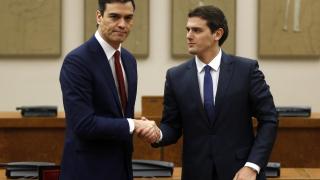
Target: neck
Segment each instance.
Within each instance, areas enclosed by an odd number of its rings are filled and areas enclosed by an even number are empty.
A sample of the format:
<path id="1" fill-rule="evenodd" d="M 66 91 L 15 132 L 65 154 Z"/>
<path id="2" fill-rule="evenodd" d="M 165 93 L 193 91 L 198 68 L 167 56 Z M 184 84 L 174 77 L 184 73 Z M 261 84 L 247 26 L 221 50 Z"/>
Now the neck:
<path id="1" fill-rule="evenodd" d="M 220 48 L 219 46 L 216 47 L 211 49 L 206 52 L 206 53 L 196 55 L 198 56 L 198 57 L 203 63 L 208 64 L 218 55 Z"/>
<path id="2" fill-rule="evenodd" d="M 118 43 L 114 43 L 106 41 L 109 45 L 110 44 L 116 51 L 120 46 L 120 44 Z"/>
<path id="3" fill-rule="evenodd" d="M 106 42 L 115 49 L 117 50 L 120 46 L 120 43 L 118 42 L 113 42 L 104 37 L 103 34 L 102 34 L 100 29 L 98 29 L 98 31 L 103 40 Z"/>

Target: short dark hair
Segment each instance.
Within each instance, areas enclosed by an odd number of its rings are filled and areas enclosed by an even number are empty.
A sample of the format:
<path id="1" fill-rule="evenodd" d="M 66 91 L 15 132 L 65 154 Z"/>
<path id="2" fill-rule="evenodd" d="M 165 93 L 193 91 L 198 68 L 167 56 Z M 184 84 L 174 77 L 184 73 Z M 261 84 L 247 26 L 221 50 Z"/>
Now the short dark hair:
<path id="1" fill-rule="evenodd" d="M 225 31 L 224 32 L 219 42 L 220 47 L 228 37 L 228 26 L 226 18 L 222 10 L 215 6 L 211 5 L 206 5 L 208 6 L 201 6 L 197 7 L 189 12 L 188 15 L 189 18 L 194 17 L 199 17 L 207 21 L 207 24 L 213 34 L 217 29 L 221 28 Z"/>
<path id="2" fill-rule="evenodd" d="M 134 0 L 98 0 L 98 9 L 100 12 L 102 16 L 105 10 L 107 2 L 108 3 L 117 3 L 115 2 L 124 3 L 131 2 L 133 6 L 133 7 L 135 11 L 135 4 Z"/>

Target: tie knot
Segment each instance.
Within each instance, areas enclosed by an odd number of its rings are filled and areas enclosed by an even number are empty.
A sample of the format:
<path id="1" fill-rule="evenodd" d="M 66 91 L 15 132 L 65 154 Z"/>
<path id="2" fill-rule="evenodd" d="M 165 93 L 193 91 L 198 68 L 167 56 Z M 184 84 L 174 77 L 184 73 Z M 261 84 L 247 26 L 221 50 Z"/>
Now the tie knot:
<path id="1" fill-rule="evenodd" d="M 204 67 L 205 73 L 210 73 L 210 72 L 212 68 L 208 65 L 207 65 Z"/>
<path id="2" fill-rule="evenodd" d="M 117 49 L 114 54 L 114 58 L 117 59 L 119 59 L 120 55 L 120 53 Z"/>

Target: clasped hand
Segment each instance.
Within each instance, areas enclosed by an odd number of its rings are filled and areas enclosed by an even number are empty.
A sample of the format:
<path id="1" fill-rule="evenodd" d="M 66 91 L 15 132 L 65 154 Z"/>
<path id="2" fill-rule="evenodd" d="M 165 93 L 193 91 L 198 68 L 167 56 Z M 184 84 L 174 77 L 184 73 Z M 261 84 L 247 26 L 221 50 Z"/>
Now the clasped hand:
<path id="1" fill-rule="evenodd" d="M 156 121 L 149 120 L 144 117 L 142 117 L 141 120 L 134 120 L 135 126 L 135 130 L 134 130 L 137 135 L 144 140 L 149 143 L 154 143 L 158 141 L 159 141 L 160 137 L 160 130 L 157 126 L 155 122 Z"/>

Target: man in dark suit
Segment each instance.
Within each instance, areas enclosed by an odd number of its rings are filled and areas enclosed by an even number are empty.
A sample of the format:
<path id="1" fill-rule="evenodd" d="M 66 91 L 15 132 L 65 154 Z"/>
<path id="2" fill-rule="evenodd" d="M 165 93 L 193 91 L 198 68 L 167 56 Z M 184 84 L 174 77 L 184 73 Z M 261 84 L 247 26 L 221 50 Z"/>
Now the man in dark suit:
<path id="1" fill-rule="evenodd" d="M 71 52 L 66 56 L 61 70 L 60 80 L 67 123 L 64 150 L 61 165 L 61 173 L 60 180 L 132 180 L 132 174 L 131 160 L 133 147 L 132 142 L 132 131 L 145 132 L 151 131 L 151 136 L 155 125 L 154 121 L 137 120 L 133 119 L 137 87 L 137 67 L 135 58 L 125 49 L 121 47 L 121 43 L 125 40 L 129 33 L 132 26 L 132 20 L 134 13 L 135 5 L 133 0 L 99 0 L 99 8 L 96 14 L 96 19 L 98 28 L 94 36 L 82 45 Z"/>
<path id="2" fill-rule="evenodd" d="M 235 56 L 229 55 L 221 50 L 221 46 L 228 36 L 228 28 L 226 19 L 223 13 L 219 8 L 212 6 L 202 6 L 196 8 L 189 13 L 186 27 L 187 31 L 188 52 L 196 57 L 182 64 L 167 71 L 164 96 L 164 109 L 160 128 L 162 134 L 158 142 L 152 145 L 157 147 L 175 143 L 183 134 L 182 175 L 182 180 L 242 180 L 265 179 L 263 168 L 265 167 L 272 149 L 275 140 L 277 128 L 277 115 L 272 96 L 268 86 L 265 81 L 263 73 L 259 70 L 257 61 Z M 256 118 L 258 123 L 256 136 L 253 132 L 252 117 Z"/>

